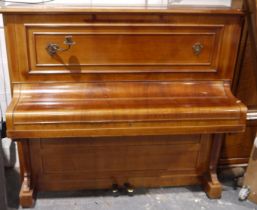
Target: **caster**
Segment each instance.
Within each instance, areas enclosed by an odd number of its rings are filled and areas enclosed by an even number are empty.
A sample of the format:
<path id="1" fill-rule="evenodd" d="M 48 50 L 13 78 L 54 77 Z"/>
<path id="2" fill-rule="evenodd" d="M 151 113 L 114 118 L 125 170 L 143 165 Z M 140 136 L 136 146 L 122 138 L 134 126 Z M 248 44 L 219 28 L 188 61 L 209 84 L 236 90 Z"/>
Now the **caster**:
<path id="1" fill-rule="evenodd" d="M 247 186 L 242 186 L 244 187 L 240 190 L 239 195 L 239 200 L 242 201 L 246 200 L 248 197 L 250 193 L 250 188 Z"/>

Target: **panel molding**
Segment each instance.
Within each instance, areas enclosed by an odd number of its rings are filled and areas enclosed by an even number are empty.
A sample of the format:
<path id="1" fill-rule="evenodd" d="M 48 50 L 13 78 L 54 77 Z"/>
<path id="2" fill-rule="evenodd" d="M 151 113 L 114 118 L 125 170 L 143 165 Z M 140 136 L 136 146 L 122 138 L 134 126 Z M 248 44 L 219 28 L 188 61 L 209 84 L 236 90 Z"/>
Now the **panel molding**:
<path id="1" fill-rule="evenodd" d="M 27 50 L 29 61 L 27 73 L 31 75 L 44 74 L 73 74 L 102 73 L 156 73 L 160 72 L 167 73 L 218 73 L 218 56 L 221 49 L 221 44 L 223 32 L 225 26 L 221 24 L 216 25 L 174 24 L 141 24 L 131 23 L 133 24 L 115 23 L 102 24 L 96 23 L 88 23 L 86 24 L 73 24 L 69 25 L 65 24 L 24 24 L 26 34 Z M 175 35 L 182 36 L 208 36 L 212 37 L 209 44 L 210 50 L 209 59 L 202 62 L 193 62 L 189 60 L 186 60 L 182 62 L 176 62 L 144 63 L 140 62 L 130 63 L 132 62 L 125 63 L 121 62 L 113 63 L 87 63 L 75 64 L 40 62 L 37 47 L 37 37 L 46 35 L 55 36 L 67 35 L 80 36 L 98 36 L 111 35 L 138 36 L 142 35 L 151 36 L 171 36 Z M 127 32 L 131 27 L 133 30 Z M 41 31 L 47 29 L 50 31 Z"/>

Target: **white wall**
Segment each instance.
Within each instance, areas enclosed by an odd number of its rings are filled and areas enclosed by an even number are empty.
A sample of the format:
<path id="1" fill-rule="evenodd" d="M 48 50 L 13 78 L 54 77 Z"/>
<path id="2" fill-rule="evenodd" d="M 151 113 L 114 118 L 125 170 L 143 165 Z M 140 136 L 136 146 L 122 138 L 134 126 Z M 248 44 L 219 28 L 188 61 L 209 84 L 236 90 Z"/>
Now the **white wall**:
<path id="1" fill-rule="evenodd" d="M 231 6 L 231 0 L 169 0 L 170 4 L 175 5 L 189 5 L 206 6 L 227 6 L 227 7 Z"/>
<path id="2" fill-rule="evenodd" d="M 11 96 L 10 83 L 8 68 L 7 60 L 6 47 L 4 32 L 3 23 L 3 19 L 1 13 L 0 15 L 0 99 L 1 107 L 4 114 L 5 112 L 7 107 L 11 100 Z M 3 114 L 5 120 L 5 113 L 4 115 Z"/>
<path id="3" fill-rule="evenodd" d="M 1 13 L 0 16 L 0 102 L 3 115 L 5 121 L 5 115 L 6 109 L 9 104 L 11 100 L 11 96 L 10 81 L 8 67 L 6 48 L 3 20 Z M 2 145 L 4 156 L 4 161 L 6 166 L 13 166 L 18 167 L 18 157 L 16 149 L 16 144 L 9 139 L 8 138 L 4 138 L 3 140 L 2 138 Z"/>
<path id="4" fill-rule="evenodd" d="M 144 5 L 147 1 L 148 5 L 152 6 L 165 5 L 169 3 L 173 5 L 188 5 L 209 6 L 230 6 L 231 4 L 231 0 L 78 0 L 74 1 L 68 0 L 54 0 L 49 2 L 45 0 L 10 0 L 7 2 L 5 2 L 5 5 L 13 5 L 13 4 L 17 5 L 17 2 L 34 2 L 34 3 L 38 2 L 42 2 L 46 1 L 47 2 L 43 4 L 52 5 L 57 4 L 75 5 L 79 5 L 92 6 L 90 5 L 99 6 L 107 6 L 118 5 L 122 6 L 129 5 L 133 5 L 137 6 Z M 13 1 L 14 3 L 11 2 Z"/>

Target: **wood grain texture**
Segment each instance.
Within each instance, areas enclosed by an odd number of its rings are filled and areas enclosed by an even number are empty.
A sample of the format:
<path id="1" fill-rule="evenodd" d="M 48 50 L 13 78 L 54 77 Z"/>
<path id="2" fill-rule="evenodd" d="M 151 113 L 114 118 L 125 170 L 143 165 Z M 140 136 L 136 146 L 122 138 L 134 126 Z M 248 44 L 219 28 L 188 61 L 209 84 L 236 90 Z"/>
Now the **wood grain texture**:
<path id="1" fill-rule="evenodd" d="M 254 32 L 256 37 L 256 24 L 252 22 L 254 15 L 252 18 L 247 20 L 244 27 L 240 50 L 236 68 L 235 77 L 233 81 L 233 92 L 237 98 L 238 98 L 245 104 L 249 107 L 249 111 L 255 111 L 251 107 L 256 107 L 257 103 L 257 97 L 256 62 L 256 49 L 251 48 L 256 45 L 256 41 L 253 42 L 253 34 Z M 247 126 L 246 132 L 242 134 L 237 134 L 227 135 L 225 139 L 221 155 L 220 167 L 231 167 L 239 165 L 247 165 L 250 155 L 252 149 L 252 145 L 255 137 L 256 131 L 256 127 L 253 123 L 249 122 Z M 251 11 L 254 12 L 255 8 L 255 1 L 248 1 L 248 5 L 251 6 Z M 248 14 L 251 15 L 251 13 Z"/>
<path id="2" fill-rule="evenodd" d="M 212 139 L 212 147 L 210 161 L 209 166 L 209 170 L 208 174 L 206 174 L 204 178 L 205 186 L 204 184 L 204 189 L 207 194 L 209 198 L 216 199 L 221 197 L 222 190 L 222 186 L 218 179 L 217 174 L 217 164 L 219 160 L 219 156 L 221 149 L 224 137 L 224 135 L 222 134 L 215 134 Z"/>
<path id="3" fill-rule="evenodd" d="M 188 136 L 182 135 L 180 136 L 124 137 L 65 139 L 48 139 L 31 141 L 32 148 L 39 151 L 41 155 L 36 155 L 36 153 L 32 154 L 33 165 L 38 167 L 33 170 L 38 176 L 38 185 L 39 190 L 58 190 L 63 189 L 67 190 L 76 189 L 91 189 L 96 188 L 101 189 L 109 189 L 114 184 L 122 185 L 127 182 L 131 183 L 135 187 L 154 187 L 185 184 L 184 181 L 188 184 L 199 183 L 201 173 L 205 172 L 208 162 L 208 156 L 202 157 L 202 153 L 210 151 L 210 140 L 201 137 L 201 135 L 196 135 Z"/>
<path id="4" fill-rule="evenodd" d="M 11 105 L 8 111 L 13 114 L 7 116 L 8 135 L 13 138 L 25 138 L 28 136 L 35 138 L 54 137 L 76 137 L 96 136 L 139 135 L 144 132 L 144 135 L 163 134 L 203 133 L 239 132 L 244 130 L 246 109 L 240 102 L 232 96 L 229 85 L 224 84 L 220 82 L 192 82 L 188 83 L 176 82 L 172 83 L 164 82 L 135 82 L 117 83 L 79 83 L 75 84 L 71 83 L 65 84 L 33 84 L 21 85 L 17 87 L 20 91 L 13 110 Z"/>
<path id="5" fill-rule="evenodd" d="M 34 188 L 35 186 L 33 182 L 32 172 L 32 168 L 30 156 L 30 148 L 29 141 L 24 139 L 19 142 L 18 143 L 18 150 L 20 165 L 21 184 L 21 188 L 19 196 L 20 198 L 20 205 L 25 208 L 32 207 L 34 204 L 34 194 L 35 190 Z"/>
<path id="6" fill-rule="evenodd" d="M 193 184 L 202 184 L 205 191 L 211 198 L 221 197 L 221 188 L 215 173 L 222 140 L 222 133 L 232 133 L 241 132 L 245 129 L 247 108 L 231 92 L 231 83 L 234 72 L 243 19 L 242 10 L 233 8 L 225 9 L 210 8 L 187 10 L 183 9 L 159 10 L 107 9 L 73 9 L 53 10 L 46 15 L 43 8 L 40 12 L 34 6 L 31 10 L 3 8 L 4 15 L 10 71 L 12 76 L 13 98 L 7 112 L 8 136 L 19 142 L 23 181 L 20 197 L 22 206 L 32 205 L 33 195 L 37 190 L 65 190 L 110 188 L 114 184 L 121 186 L 127 183 L 134 187 L 146 187 L 177 186 Z M 76 44 L 67 51 L 58 53 L 54 56 L 50 56 L 45 49 L 50 42 L 65 48 L 63 42 L 66 35 L 72 35 Z M 198 55 L 192 50 L 195 43 L 202 43 L 203 49 Z"/>
<path id="7" fill-rule="evenodd" d="M 29 49 L 30 70 L 29 74 L 34 74 L 69 73 L 116 73 L 141 73 L 146 72 L 150 73 L 157 72 L 216 72 L 221 45 L 221 38 L 224 28 L 222 25 L 212 26 L 202 26 L 163 24 L 118 24 L 114 23 L 96 24 L 78 24 L 66 25 L 62 24 L 53 26 L 44 24 L 34 24 L 25 25 Z M 49 55 L 45 49 L 49 42 L 55 43 L 64 48 L 63 40 L 68 34 L 77 43 L 70 48 L 72 49 L 56 55 Z M 193 45 L 199 44 L 203 46 L 202 52 L 198 55 L 194 54 Z"/>
<path id="8" fill-rule="evenodd" d="M 226 166 L 227 167 L 239 165 L 248 164 L 250 154 L 257 129 L 256 126 L 252 125 L 249 122 L 246 129 L 247 130 L 243 133 L 237 134 L 228 134 L 225 139 L 224 142 L 221 154 L 220 162 L 220 166 L 222 167 Z"/>
<path id="9" fill-rule="evenodd" d="M 88 15 L 42 15 L 33 16 L 29 15 L 15 15 L 9 14 L 4 16 L 6 31 L 14 33 L 7 44 L 9 57 L 16 63 L 10 65 L 12 73 L 12 82 L 65 81 L 73 82 L 96 81 L 140 81 L 159 80 L 163 81 L 186 80 L 228 80 L 232 79 L 240 35 L 240 29 L 243 17 L 234 15 L 223 15 L 217 16 L 209 15 L 184 15 L 180 14 L 160 16 L 153 20 L 139 14 L 106 15 L 102 14 Z M 65 35 L 74 35 L 75 45 L 68 51 L 60 53 L 52 57 L 48 55 L 45 49 L 48 43 L 58 43 L 62 48 Z M 192 48 L 195 43 L 199 43 L 203 45 L 202 53 L 198 56 L 194 54 Z M 98 34 L 93 36 L 84 33 Z M 42 32 L 47 32 L 43 37 Z M 98 33 L 103 33 L 100 38 Z M 20 24 L 12 24 L 16 21 Z"/>

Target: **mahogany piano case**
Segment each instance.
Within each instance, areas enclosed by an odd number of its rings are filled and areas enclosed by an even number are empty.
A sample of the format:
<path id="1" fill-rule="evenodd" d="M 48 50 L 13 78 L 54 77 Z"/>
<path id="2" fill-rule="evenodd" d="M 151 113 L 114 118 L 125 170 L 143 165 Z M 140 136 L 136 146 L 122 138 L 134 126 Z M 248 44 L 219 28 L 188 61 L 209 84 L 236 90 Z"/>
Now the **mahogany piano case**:
<path id="1" fill-rule="evenodd" d="M 152 187 L 203 184 L 204 190 L 211 199 L 221 197 L 221 186 L 216 176 L 216 168 L 222 141 L 223 134 L 243 132 L 245 128 L 246 107 L 232 95 L 230 86 L 235 64 L 243 19 L 243 13 L 240 9 L 204 8 L 199 9 L 157 8 L 85 8 L 45 7 L 35 6 L 31 8 L 8 7 L 3 8 L 9 60 L 10 74 L 12 79 L 13 99 L 7 111 L 7 125 L 9 137 L 18 142 L 22 181 L 20 200 L 23 207 L 32 206 L 35 191 L 91 189 L 107 189 L 113 186 Z"/>

